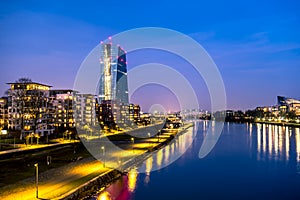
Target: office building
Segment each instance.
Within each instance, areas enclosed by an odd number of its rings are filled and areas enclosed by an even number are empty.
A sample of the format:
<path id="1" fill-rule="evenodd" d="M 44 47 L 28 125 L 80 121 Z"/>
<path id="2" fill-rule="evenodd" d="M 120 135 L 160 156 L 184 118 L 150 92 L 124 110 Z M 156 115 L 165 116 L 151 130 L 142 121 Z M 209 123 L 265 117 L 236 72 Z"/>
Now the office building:
<path id="1" fill-rule="evenodd" d="M 118 101 L 123 103 L 128 104 L 128 93 L 127 70 L 126 52 L 119 46 L 115 46 L 110 43 L 108 44 L 102 44 L 102 51 L 100 55 L 100 74 L 99 97 L 99 103 L 103 100 L 109 100 Z"/>
<path id="2" fill-rule="evenodd" d="M 125 128 L 130 125 L 128 91 L 127 73 L 127 69 L 126 52 L 119 46 L 111 43 L 102 44 L 100 56 L 100 70 L 99 93 L 98 99 L 99 103 L 98 118 L 101 126 L 104 127 L 113 128 L 111 129 Z"/>

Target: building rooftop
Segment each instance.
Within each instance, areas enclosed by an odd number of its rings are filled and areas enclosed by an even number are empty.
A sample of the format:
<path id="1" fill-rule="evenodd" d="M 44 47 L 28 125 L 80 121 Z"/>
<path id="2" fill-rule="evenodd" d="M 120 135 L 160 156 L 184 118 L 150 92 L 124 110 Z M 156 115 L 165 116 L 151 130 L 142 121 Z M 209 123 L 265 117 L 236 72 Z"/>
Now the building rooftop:
<path id="1" fill-rule="evenodd" d="M 14 85 L 28 85 L 33 84 L 42 86 L 51 87 L 52 87 L 52 86 L 40 83 L 34 82 L 22 83 L 18 83 L 15 82 L 11 83 L 7 83 L 5 84 Z"/>

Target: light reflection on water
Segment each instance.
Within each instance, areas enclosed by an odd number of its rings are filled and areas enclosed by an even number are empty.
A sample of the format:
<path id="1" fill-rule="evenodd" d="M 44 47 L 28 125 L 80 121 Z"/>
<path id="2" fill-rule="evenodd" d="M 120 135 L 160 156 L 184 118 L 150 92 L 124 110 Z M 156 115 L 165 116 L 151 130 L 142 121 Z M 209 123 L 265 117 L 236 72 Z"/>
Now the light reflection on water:
<path id="1" fill-rule="evenodd" d="M 297 172 L 300 173 L 300 128 L 296 128 L 296 132 L 295 130 L 296 134 L 295 133 L 296 140 L 296 144 L 297 144 L 296 148 L 296 152 L 297 168 Z"/>
<path id="2" fill-rule="evenodd" d="M 98 196 L 97 200 L 111 200 L 111 198 L 109 192 L 105 191 L 103 192 Z"/>
<path id="3" fill-rule="evenodd" d="M 136 184 L 138 173 L 136 169 L 131 169 L 128 173 L 128 188 L 130 192 L 133 192 L 135 190 L 136 186 Z"/>
<path id="4" fill-rule="evenodd" d="M 250 123 L 242 124 L 238 124 L 226 123 L 223 135 L 230 135 L 231 141 L 236 137 L 240 137 L 245 139 L 238 139 L 238 141 L 242 140 L 246 140 L 247 146 L 242 148 L 247 150 L 249 157 L 255 156 L 254 159 L 260 163 L 268 163 L 273 166 L 280 162 L 292 164 L 295 165 L 296 173 L 300 173 L 300 128 L 295 128 L 265 124 L 254 124 Z M 151 171 L 156 165 L 159 166 L 169 162 L 172 155 L 177 152 L 184 152 L 186 147 L 194 138 L 196 133 L 192 131 L 192 133 L 179 136 L 174 142 L 164 148 L 159 150 L 156 154 L 148 158 L 144 163 L 145 171 L 145 175 L 138 174 L 136 170 L 130 171 L 127 176 L 123 177 L 119 182 L 122 182 L 121 187 L 114 187 L 115 183 L 112 185 L 102 193 L 98 195 L 98 199 L 128 200 L 133 198 L 134 194 L 139 187 L 146 187 L 151 184 L 150 177 L 152 172 Z M 209 124 L 206 120 L 200 123 L 201 130 L 197 133 L 205 136 Z M 192 148 L 191 154 L 199 151 L 199 145 L 194 149 Z M 143 177 L 142 183 L 138 181 L 139 176 Z M 197 156 L 188 159 L 199 160 Z M 164 175 L 161 175 L 160 179 L 164 179 Z M 223 150 L 227 146 L 223 144 Z M 258 172 L 252 172 L 254 176 Z M 240 148 L 241 143 L 236 145 Z M 153 183 L 152 184 L 158 185 L 161 183 Z M 184 163 L 181 170 L 184 170 Z M 122 191 L 124 192 L 116 192 L 116 190 Z M 146 194 L 144 199 L 148 199 Z M 222 145 L 222 143 L 218 143 L 217 145 Z M 113 186 L 115 190 L 111 190 Z M 118 196 L 114 194 L 121 194 Z"/>
<path id="5" fill-rule="evenodd" d="M 299 128 L 295 128 L 275 125 L 262 124 L 256 124 L 257 132 L 256 130 L 257 136 L 256 135 L 257 142 L 257 160 L 264 160 L 269 159 L 267 160 L 282 161 L 289 161 L 290 159 L 291 153 L 296 152 L 297 154 L 297 161 L 299 164 L 300 137 L 299 134 Z M 250 131 L 249 134 L 253 134 Z M 251 136 L 255 138 L 255 135 Z"/>

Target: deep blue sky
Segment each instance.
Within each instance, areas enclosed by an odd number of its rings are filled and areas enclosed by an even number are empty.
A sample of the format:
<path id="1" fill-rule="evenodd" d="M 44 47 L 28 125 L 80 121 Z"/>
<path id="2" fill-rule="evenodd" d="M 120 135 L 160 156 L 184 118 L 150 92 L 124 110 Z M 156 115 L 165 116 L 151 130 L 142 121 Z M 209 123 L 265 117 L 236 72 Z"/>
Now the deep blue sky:
<path id="1" fill-rule="evenodd" d="M 35 81 L 52 85 L 56 88 L 72 88 L 75 75 L 81 63 L 87 55 L 101 40 L 105 40 L 109 36 L 133 28 L 153 26 L 173 29 L 188 35 L 198 41 L 207 51 L 215 61 L 223 77 L 227 94 L 228 108 L 241 109 L 254 108 L 261 105 L 275 105 L 277 95 L 284 95 L 300 99 L 300 11 L 300 4 L 297 0 L 275 1 L 192 1 L 188 0 L 182 1 L 80 1 L 76 3 L 69 1 L 14 1 L 0 1 L 0 64 L 1 68 L 0 81 L 0 97 L 8 87 L 4 83 L 14 81 L 20 77 L 29 77 Z M 200 90 L 198 96 L 204 96 L 202 104 L 204 108 L 208 108 L 209 99 L 204 89 Z M 138 98 L 136 93 L 135 102 L 142 104 L 142 97 Z M 129 60 L 129 64 L 135 62 Z"/>

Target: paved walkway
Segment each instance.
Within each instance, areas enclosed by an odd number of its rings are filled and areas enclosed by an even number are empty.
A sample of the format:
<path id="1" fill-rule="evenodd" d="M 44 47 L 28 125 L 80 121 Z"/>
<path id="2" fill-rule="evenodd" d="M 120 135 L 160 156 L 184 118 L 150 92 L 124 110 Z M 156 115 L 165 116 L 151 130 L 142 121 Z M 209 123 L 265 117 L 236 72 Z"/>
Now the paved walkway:
<path id="1" fill-rule="evenodd" d="M 27 146 L 23 144 L 22 144 L 20 148 L 7 150 L 3 151 L 0 151 L 0 155 L 8 154 L 13 153 L 24 151 L 32 150 L 35 149 L 39 149 L 51 147 L 57 146 L 65 144 L 72 144 L 76 142 L 77 144 L 79 141 L 80 140 L 75 140 L 67 141 L 66 139 L 66 141 L 50 144 L 41 144 L 35 145 L 37 144 L 31 145 L 27 145 Z M 17 145 L 20 146 L 20 144 Z"/>
<path id="2" fill-rule="evenodd" d="M 40 199 L 54 199 L 62 195 L 79 186 L 101 174 L 109 170 L 108 168 L 104 168 L 102 162 L 98 161 L 93 158 L 87 158 L 80 161 L 75 162 L 59 168 L 49 170 L 43 173 L 39 174 L 39 186 L 38 190 Z M 32 177 L 11 185 L 0 188 L 0 200 L 7 199 L 7 200 L 20 199 L 25 200 L 36 199 L 36 194 L 35 177 Z"/>

